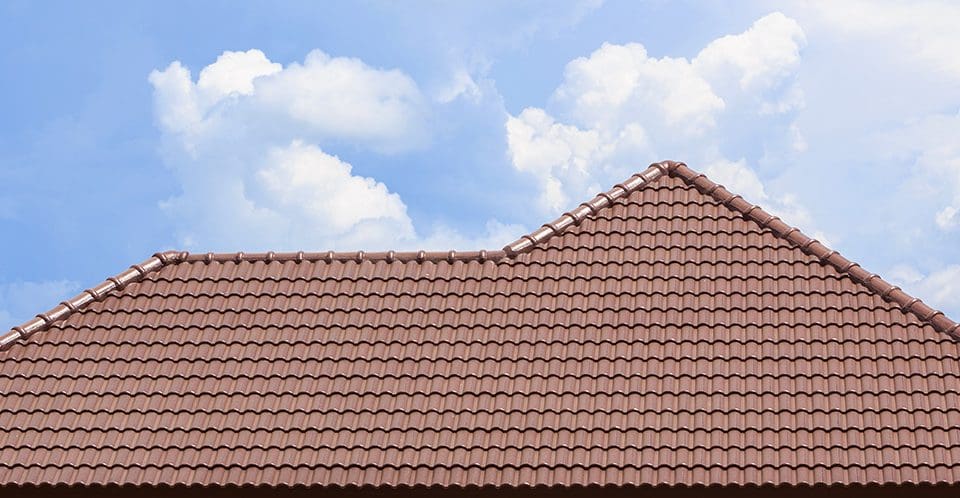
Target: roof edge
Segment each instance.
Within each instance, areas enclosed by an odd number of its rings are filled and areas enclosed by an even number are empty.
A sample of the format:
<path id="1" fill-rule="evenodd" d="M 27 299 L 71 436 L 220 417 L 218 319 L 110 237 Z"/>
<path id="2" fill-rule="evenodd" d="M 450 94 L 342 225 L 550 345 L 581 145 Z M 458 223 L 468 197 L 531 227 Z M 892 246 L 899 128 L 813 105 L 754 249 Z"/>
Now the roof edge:
<path id="1" fill-rule="evenodd" d="M 185 260 L 187 253 L 174 251 L 158 252 L 141 263 L 132 265 L 126 270 L 105 280 L 96 286 L 86 289 L 75 296 L 62 302 L 55 307 L 45 312 L 37 314 L 34 318 L 12 328 L 7 332 L 0 334 L 0 351 L 7 350 L 15 343 L 36 333 L 47 329 L 55 322 L 65 319 L 89 304 L 101 300 L 110 292 L 117 289 L 122 289 L 128 285 L 141 279 L 146 275 L 167 265 Z"/>
<path id="2" fill-rule="evenodd" d="M 870 272 L 819 241 L 806 235 L 797 228 L 790 225 L 756 205 L 752 204 L 739 195 L 731 192 L 683 163 L 678 163 L 668 170 L 668 174 L 678 178 L 764 228 L 770 229 L 776 236 L 798 247 L 803 253 L 813 256 L 877 294 L 886 301 L 896 303 L 904 313 L 911 313 L 936 330 L 947 335 L 955 340 L 960 340 L 960 324 L 952 320 L 942 312 L 933 308 L 885 280 L 877 274 Z"/>
<path id="3" fill-rule="evenodd" d="M 216 253 L 203 253 L 193 254 L 183 251 L 169 251 L 157 253 L 141 263 L 132 265 L 125 271 L 111 277 L 71 298 L 0 335 L 0 351 L 6 350 L 19 341 L 47 329 L 55 322 L 65 319 L 92 302 L 99 301 L 111 291 L 120 289 L 167 265 L 185 262 L 271 262 L 302 261 L 319 262 L 358 262 L 369 261 L 404 262 L 477 261 L 482 263 L 488 261 L 496 262 L 506 257 L 506 253 L 498 250 L 462 251 L 391 251 L 376 252 L 355 251 L 351 252 L 316 252 Z"/>
<path id="4" fill-rule="evenodd" d="M 616 184 L 609 190 L 598 194 L 590 200 L 582 203 L 575 208 L 562 214 L 552 222 L 546 223 L 536 230 L 519 238 L 502 249 L 506 255 L 512 257 L 529 251 L 538 244 L 566 230 L 568 227 L 578 225 L 589 216 L 610 205 L 617 199 L 626 196 L 666 175 L 683 163 L 669 160 L 653 163 L 642 172 L 636 173 L 623 182 Z"/>

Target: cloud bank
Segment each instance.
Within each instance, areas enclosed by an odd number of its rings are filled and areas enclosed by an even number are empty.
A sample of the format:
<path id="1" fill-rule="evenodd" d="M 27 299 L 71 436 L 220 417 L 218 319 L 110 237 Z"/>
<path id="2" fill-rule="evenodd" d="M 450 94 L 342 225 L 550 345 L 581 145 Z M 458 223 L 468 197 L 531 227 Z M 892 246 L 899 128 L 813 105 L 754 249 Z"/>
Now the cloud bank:
<path id="1" fill-rule="evenodd" d="M 179 244 L 191 250 L 254 250 L 414 248 L 426 243 L 441 248 L 484 242 L 507 242 L 502 224 L 491 224 L 499 238 L 487 234 L 478 240 L 463 237 L 454 230 L 441 227 L 425 238 L 418 235 L 401 197 L 376 179 L 353 174 L 352 166 L 324 149 L 344 145 L 390 155 L 422 147 L 429 141 L 428 103 L 415 82 L 401 71 L 372 68 L 358 59 L 335 57 L 314 50 L 302 62 L 285 66 L 270 61 L 259 49 L 242 52 L 226 52 L 200 71 L 197 81 L 179 61 L 151 73 L 156 119 L 163 134 L 165 162 L 174 172 L 182 188 L 181 194 L 161 204 L 175 222 Z M 523 228 L 508 226 L 514 235 Z"/>

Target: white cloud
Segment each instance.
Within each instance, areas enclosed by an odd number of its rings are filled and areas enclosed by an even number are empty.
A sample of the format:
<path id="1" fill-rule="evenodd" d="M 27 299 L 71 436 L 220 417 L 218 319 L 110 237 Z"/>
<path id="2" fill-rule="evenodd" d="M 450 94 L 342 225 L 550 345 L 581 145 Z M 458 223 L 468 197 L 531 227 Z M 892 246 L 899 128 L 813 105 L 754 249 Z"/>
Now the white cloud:
<path id="1" fill-rule="evenodd" d="M 287 225 L 286 239 L 297 240 L 296 233 L 306 226 L 323 237 L 319 242 L 333 243 L 350 241 L 360 247 L 391 239 L 401 244 L 414 238 L 413 225 L 406 212 L 406 207 L 397 194 L 389 192 L 385 185 L 369 178 L 352 175 L 350 165 L 322 152 L 318 147 L 295 141 L 287 147 L 270 149 L 265 166 L 255 173 L 274 209 L 284 216 L 278 216 L 278 222 Z"/>
<path id="2" fill-rule="evenodd" d="M 254 93 L 254 87 L 253 83 L 256 78 L 277 73 L 283 70 L 282 64 L 270 62 L 262 51 L 254 49 L 245 52 L 225 52 L 217 58 L 216 62 L 206 67 L 200 72 L 196 86 L 207 98 L 211 102 L 215 102 L 226 96 L 233 94 L 250 95 Z"/>
<path id="3" fill-rule="evenodd" d="M 204 109 L 196 92 L 195 86 L 192 82 L 190 72 L 178 61 L 174 61 L 163 71 L 153 71 L 148 78 L 154 88 L 154 106 L 156 118 L 162 130 L 169 132 L 178 133 L 199 125 L 203 119 Z"/>
<path id="4" fill-rule="evenodd" d="M 507 119 L 506 128 L 510 156 L 516 170 L 534 176 L 540 183 L 539 206 L 545 213 L 557 213 L 647 165 L 650 160 L 667 158 L 680 159 L 725 179 L 730 188 L 783 215 L 784 219 L 810 229 L 813 225 L 811 216 L 788 191 L 769 196 L 758 176 L 743 157 L 731 160 L 722 153 L 727 143 L 746 133 L 762 154 L 771 154 L 771 149 L 782 148 L 781 155 L 797 154 L 807 146 L 793 115 L 803 104 L 803 94 L 795 80 L 805 36 L 797 22 L 777 12 L 758 20 L 743 33 L 722 37 L 707 44 L 693 59 L 650 56 L 643 45 L 632 43 L 623 45 L 605 44 L 588 56 L 575 59 L 566 66 L 564 79 L 551 98 L 552 111 L 530 107 Z"/>
<path id="5" fill-rule="evenodd" d="M 409 147 L 406 141 L 418 146 L 424 139 L 424 100 L 415 82 L 401 71 L 373 69 L 354 58 L 333 58 L 317 50 L 309 53 L 303 64 L 292 63 L 277 78 L 264 78 L 257 89 L 263 107 L 283 117 L 290 117 L 300 126 L 305 126 L 321 135 L 362 141 L 392 148 L 404 149 Z"/>
<path id="6" fill-rule="evenodd" d="M 946 206 L 935 215 L 935 222 L 938 227 L 943 230 L 951 230 L 960 225 L 960 210 L 952 206 Z"/>
<path id="7" fill-rule="evenodd" d="M 741 91 L 749 93 L 763 93 L 790 81 L 790 76 L 800 63 L 800 48 L 806 44 L 806 37 L 800 25 L 794 20 L 777 11 L 758 20 L 742 34 L 724 36 L 709 43 L 696 57 L 691 63 L 698 72 L 715 87 L 723 87 L 728 79 L 735 81 Z"/>
<path id="8" fill-rule="evenodd" d="M 49 281 L 25 281 L 0 283 L 0 331 L 4 331 L 33 317 L 36 313 L 48 310 L 54 307 L 61 301 L 69 298 L 80 290 L 79 283 L 67 280 L 53 280 Z"/>
<path id="9" fill-rule="evenodd" d="M 402 150 L 420 146 L 426 141 L 425 102 L 415 82 L 401 71 L 371 68 L 358 59 L 330 56 L 318 50 L 309 53 L 303 63 L 293 63 L 285 67 L 269 61 L 260 50 L 250 50 L 246 52 L 225 52 L 212 64 L 203 69 L 196 83 L 191 82 L 191 73 L 176 60 L 164 70 L 152 72 L 149 78 L 155 89 L 155 108 L 162 130 L 189 138 L 190 143 L 209 140 L 211 134 L 235 136 L 239 133 L 259 134 L 267 137 L 292 134 L 315 141 L 347 140 L 386 151 Z"/>
<path id="10" fill-rule="evenodd" d="M 577 58 L 567 65 L 563 81 L 554 94 L 554 100 L 564 115 L 587 127 L 598 129 L 620 128 L 631 123 L 642 124 L 645 128 L 666 127 L 672 135 L 683 131 L 694 136 L 714 127 L 717 115 L 725 110 L 728 104 L 747 94 L 766 109 L 789 110 L 793 107 L 782 103 L 802 101 L 802 95 L 793 83 L 793 74 L 800 63 L 800 50 L 806 42 L 803 31 L 795 21 L 778 12 L 759 19 L 745 33 L 725 36 L 711 42 L 693 59 L 650 56 L 643 45 L 636 43 L 618 45 L 605 43 L 588 57 Z"/>
<path id="11" fill-rule="evenodd" d="M 900 286 L 907 292 L 918 297 L 931 306 L 940 309 L 956 320 L 960 317 L 960 265 L 952 264 L 926 274 L 908 265 L 899 265 L 892 268 L 888 273 L 891 281 Z"/>
<path id="12" fill-rule="evenodd" d="M 714 124 L 714 115 L 724 108 L 724 102 L 686 59 L 660 58 L 649 57 L 644 47 L 636 43 L 617 45 L 605 43 L 588 57 L 581 57 L 570 62 L 566 68 L 563 82 L 554 94 L 554 98 L 570 117 L 586 126 L 597 129 L 619 128 L 641 119 L 645 124 L 662 123 L 674 129 L 680 128 L 694 134 Z"/>
<path id="13" fill-rule="evenodd" d="M 944 231 L 952 231 L 960 225 L 960 164 L 960 113 L 954 114 L 934 114 L 910 121 L 892 131 L 880 134 L 876 140 L 876 149 L 881 150 L 903 162 L 913 162 L 908 169 L 910 179 L 908 185 L 917 201 L 937 202 L 936 213 L 932 215 L 935 226 Z"/>
<path id="14" fill-rule="evenodd" d="M 190 72 L 177 61 L 151 75 L 157 119 L 164 138 L 164 159 L 182 186 L 182 193 L 160 204 L 175 222 L 179 244 L 190 250 L 221 250 L 432 249 L 477 249 L 476 244 L 501 239 L 504 225 L 488 225 L 488 232 L 470 238 L 448 228 L 438 228 L 438 233 L 425 237 L 418 235 L 401 197 L 376 179 L 354 174 L 351 165 L 326 151 L 328 145 L 343 143 L 381 153 L 393 153 L 420 146 L 427 137 L 426 116 L 429 110 L 415 82 L 401 71 L 371 68 L 358 59 L 332 57 L 313 50 L 303 62 L 284 66 L 270 61 L 260 50 L 224 53 L 213 63 L 202 69 L 195 83 Z M 456 244 L 453 248 L 432 246 L 444 242 Z"/>
<path id="15" fill-rule="evenodd" d="M 919 0 L 879 1 L 852 0 L 836 1 L 822 0 L 817 2 L 800 4 L 815 13 L 820 21 L 829 26 L 835 31 L 850 37 L 860 37 L 875 38 L 891 49 L 888 55 L 900 59 L 901 63 L 923 62 L 936 71 L 960 78 L 960 59 L 957 55 L 957 49 L 960 45 L 960 31 L 957 26 L 960 15 L 960 4 L 952 1 L 923 1 Z"/>
<path id="16" fill-rule="evenodd" d="M 563 177 L 564 182 L 581 184 L 591 178 L 590 168 L 603 158 L 604 153 L 602 149 L 598 132 L 593 130 L 583 131 L 574 126 L 558 124 L 541 109 L 527 108 L 517 117 L 509 117 L 506 125 L 509 149 L 513 163 L 517 170 L 534 174 L 543 180 L 544 186 L 540 193 L 538 202 L 543 211 L 552 212 L 563 210 L 570 201 L 565 192 L 559 177 Z"/>

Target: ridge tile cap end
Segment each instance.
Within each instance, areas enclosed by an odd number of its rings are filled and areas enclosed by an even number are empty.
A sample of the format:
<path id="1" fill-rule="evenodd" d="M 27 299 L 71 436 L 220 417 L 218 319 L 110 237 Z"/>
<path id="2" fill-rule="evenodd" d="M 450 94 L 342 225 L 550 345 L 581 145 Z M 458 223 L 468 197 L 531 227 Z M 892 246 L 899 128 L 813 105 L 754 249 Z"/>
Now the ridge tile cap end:
<path id="1" fill-rule="evenodd" d="M 1 334 L 0 335 L 0 351 L 4 351 L 12 347 L 12 345 L 21 339 L 22 335 L 17 329 L 11 329 Z"/>

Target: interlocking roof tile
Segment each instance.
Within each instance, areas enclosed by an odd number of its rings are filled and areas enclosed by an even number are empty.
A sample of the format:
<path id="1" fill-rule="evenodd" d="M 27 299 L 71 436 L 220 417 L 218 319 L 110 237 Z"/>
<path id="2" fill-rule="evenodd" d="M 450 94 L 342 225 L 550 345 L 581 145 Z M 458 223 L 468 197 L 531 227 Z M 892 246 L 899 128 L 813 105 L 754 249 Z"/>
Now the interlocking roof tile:
<path id="1" fill-rule="evenodd" d="M 11 484 L 494 486 L 960 483 L 960 350 L 957 323 L 680 163 L 660 162 L 499 251 L 213 254 L 161 253 L 0 336 L 0 483 Z"/>

